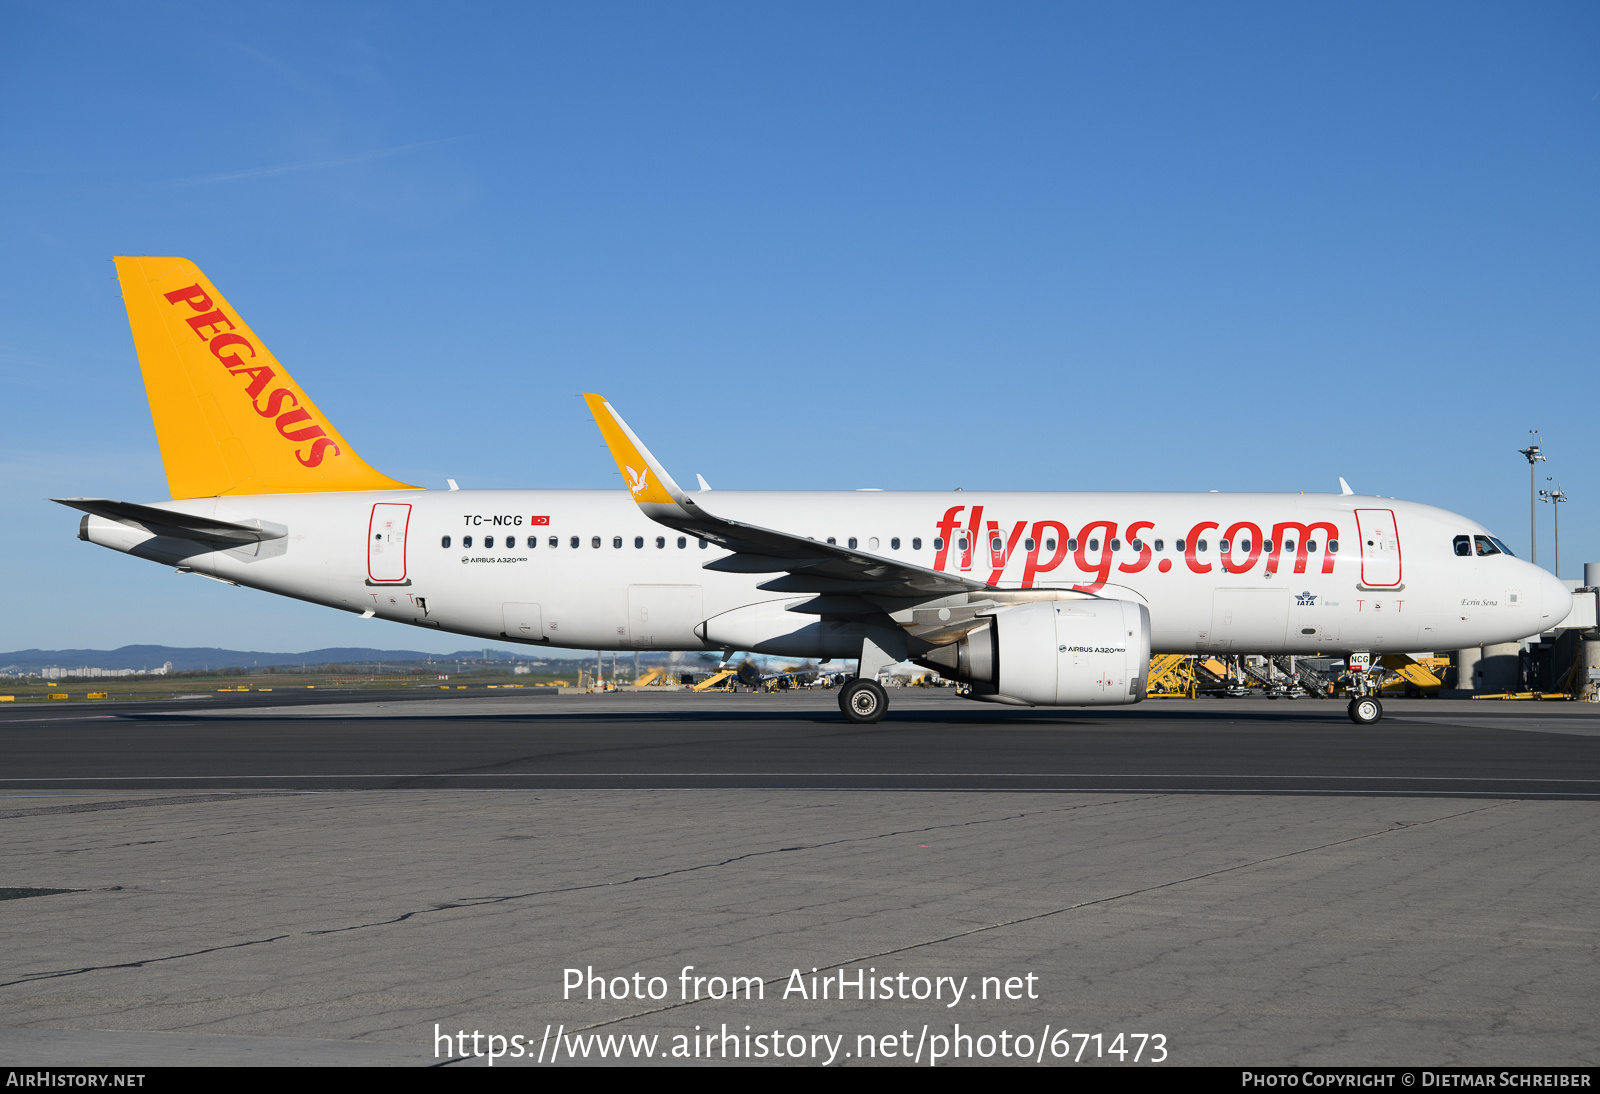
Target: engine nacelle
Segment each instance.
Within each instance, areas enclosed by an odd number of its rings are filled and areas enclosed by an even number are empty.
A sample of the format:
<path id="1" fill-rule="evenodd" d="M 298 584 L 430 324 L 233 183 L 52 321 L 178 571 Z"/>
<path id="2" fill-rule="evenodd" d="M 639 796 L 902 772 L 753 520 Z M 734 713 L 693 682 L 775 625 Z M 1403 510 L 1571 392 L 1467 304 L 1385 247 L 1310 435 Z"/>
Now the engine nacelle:
<path id="1" fill-rule="evenodd" d="M 976 697 L 994 696 L 1034 705 L 1115 705 L 1137 703 L 1145 698 L 1150 652 L 1150 616 L 1144 605 L 1124 600 L 1076 600 L 1031 603 L 998 610 L 989 621 L 956 643 L 934 650 L 917 661 L 945 676 L 971 684 Z"/>

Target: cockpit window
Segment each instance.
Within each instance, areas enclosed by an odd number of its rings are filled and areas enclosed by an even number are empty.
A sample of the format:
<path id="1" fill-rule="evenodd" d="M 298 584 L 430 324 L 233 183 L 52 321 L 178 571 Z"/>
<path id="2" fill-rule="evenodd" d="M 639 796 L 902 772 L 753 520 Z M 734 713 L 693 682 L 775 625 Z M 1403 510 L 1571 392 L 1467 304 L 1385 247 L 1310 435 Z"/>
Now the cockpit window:
<path id="1" fill-rule="evenodd" d="M 1502 541 L 1495 537 L 1489 537 L 1494 544 L 1505 554 L 1512 557 L 1516 557 L 1511 549 Z"/>
<path id="2" fill-rule="evenodd" d="M 1467 535 L 1456 535 L 1453 540 L 1454 552 L 1455 556 L 1470 557 L 1472 553 L 1471 537 Z"/>
<path id="3" fill-rule="evenodd" d="M 1503 553 L 1490 536 L 1478 535 L 1474 537 L 1477 556 L 1483 557 Z"/>

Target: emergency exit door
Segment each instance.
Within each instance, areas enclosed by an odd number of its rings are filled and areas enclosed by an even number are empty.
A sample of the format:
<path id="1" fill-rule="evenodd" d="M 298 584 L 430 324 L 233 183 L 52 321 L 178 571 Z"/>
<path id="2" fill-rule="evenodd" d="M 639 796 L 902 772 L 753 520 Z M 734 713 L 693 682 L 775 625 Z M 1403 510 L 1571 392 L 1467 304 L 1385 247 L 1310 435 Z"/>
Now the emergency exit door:
<path id="1" fill-rule="evenodd" d="M 406 503 L 375 503 L 372 508 L 367 540 L 368 552 L 368 584 L 408 584 L 406 550 L 407 533 L 412 506 Z"/>

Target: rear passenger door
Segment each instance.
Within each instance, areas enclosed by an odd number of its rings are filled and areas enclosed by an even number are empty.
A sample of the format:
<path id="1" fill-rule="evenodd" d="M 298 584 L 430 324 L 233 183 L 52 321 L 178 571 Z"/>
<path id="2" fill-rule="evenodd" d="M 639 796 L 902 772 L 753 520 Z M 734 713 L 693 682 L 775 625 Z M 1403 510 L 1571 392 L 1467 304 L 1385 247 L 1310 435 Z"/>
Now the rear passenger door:
<path id="1" fill-rule="evenodd" d="M 409 503 L 375 503 L 372 508 L 367 536 L 368 556 L 368 585 L 393 584 L 408 585 L 406 548 L 409 520 L 412 507 Z"/>

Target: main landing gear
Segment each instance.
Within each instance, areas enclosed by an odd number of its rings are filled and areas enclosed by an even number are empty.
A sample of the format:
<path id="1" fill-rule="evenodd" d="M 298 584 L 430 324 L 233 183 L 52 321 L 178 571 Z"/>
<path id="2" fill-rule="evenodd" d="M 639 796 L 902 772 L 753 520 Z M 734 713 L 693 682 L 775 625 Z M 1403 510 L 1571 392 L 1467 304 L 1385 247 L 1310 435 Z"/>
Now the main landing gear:
<path id="1" fill-rule="evenodd" d="M 1347 709 L 1348 715 L 1352 721 L 1359 725 L 1371 725 L 1376 723 L 1382 718 L 1383 710 L 1381 703 L 1376 696 L 1358 695 L 1350 701 Z"/>
<path id="2" fill-rule="evenodd" d="M 857 724 L 871 724 L 882 720 L 888 708 L 888 698 L 884 688 L 875 681 L 880 670 L 906 657 L 905 640 L 902 633 L 890 632 L 864 637 L 856 677 L 842 686 L 838 699 L 840 709 L 847 721 Z"/>
<path id="3" fill-rule="evenodd" d="M 880 721 L 886 712 L 889 700 L 884 689 L 875 680 L 856 678 L 845 685 L 839 692 L 838 700 L 841 711 L 849 722 L 860 724 L 871 724 Z"/>

